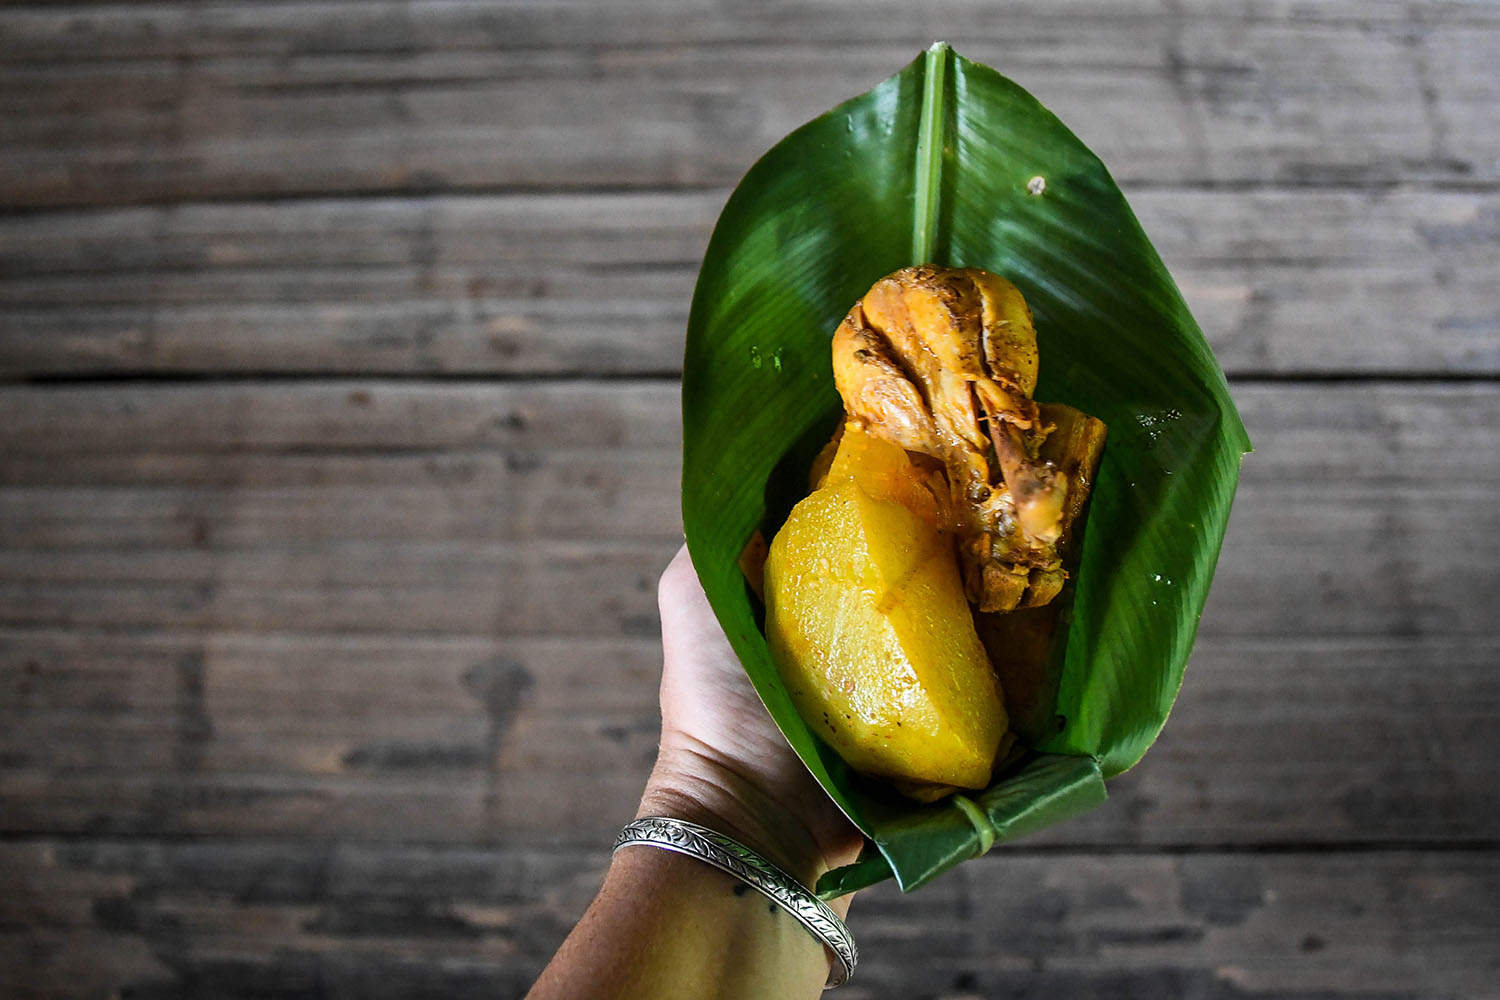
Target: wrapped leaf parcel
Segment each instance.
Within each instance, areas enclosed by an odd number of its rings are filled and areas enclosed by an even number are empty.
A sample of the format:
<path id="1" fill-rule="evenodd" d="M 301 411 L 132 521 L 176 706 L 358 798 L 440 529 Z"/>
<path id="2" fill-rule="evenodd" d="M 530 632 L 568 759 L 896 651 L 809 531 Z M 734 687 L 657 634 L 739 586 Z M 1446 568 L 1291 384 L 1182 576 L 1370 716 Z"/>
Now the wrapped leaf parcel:
<path id="1" fill-rule="evenodd" d="M 793 132 L 752 167 L 728 200 L 705 254 L 690 313 L 683 379 L 683 521 L 689 549 L 714 611 L 772 716 L 811 772 L 873 844 L 858 864 L 825 875 L 818 891 L 837 895 L 891 876 L 907 891 L 997 843 L 1043 828 L 1104 801 L 1104 781 L 1135 765 L 1157 736 L 1176 697 L 1215 566 L 1247 439 L 1221 371 L 1175 285 L 1104 166 L 1061 122 L 1014 82 L 937 44 L 892 78 Z M 1068 626 L 1054 641 L 1059 731 L 983 791 L 924 806 L 853 773 L 801 720 L 783 687 L 763 636 L 762 609 L 740 571 L 739 556 L 757 530 L 769 539 L 807 489 L 807 469 L 843 410 L 829 361 L 829 341 L 851 304 L 881 276 L 916 263 L 983 268 L 1019 286 L 1033 310 L 1042 362 L 1038 396 L 1094 414 L 1111 429 L 1088 513 Z"/>

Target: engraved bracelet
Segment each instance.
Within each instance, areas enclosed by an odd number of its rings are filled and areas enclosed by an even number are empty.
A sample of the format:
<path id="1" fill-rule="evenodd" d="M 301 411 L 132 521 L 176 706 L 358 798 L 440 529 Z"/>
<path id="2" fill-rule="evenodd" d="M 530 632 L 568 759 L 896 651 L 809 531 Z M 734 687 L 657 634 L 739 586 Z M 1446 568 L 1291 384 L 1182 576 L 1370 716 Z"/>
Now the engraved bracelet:
<path id="1" fill-rule="evenodd" d="M 834 957 L 825 989 L 836 987 L 848 981 L 857 963 L 857 950 L 853 939 L 843 922 L 826 904 L 787 873 L 732 839 L 695 823 L 666 817 L 646 817 L 627 824 L 617 838 L 613 851 L 632 845 L 648 845 L 694 857 L 739 879 L 785 909 L 817 938 Z"/>

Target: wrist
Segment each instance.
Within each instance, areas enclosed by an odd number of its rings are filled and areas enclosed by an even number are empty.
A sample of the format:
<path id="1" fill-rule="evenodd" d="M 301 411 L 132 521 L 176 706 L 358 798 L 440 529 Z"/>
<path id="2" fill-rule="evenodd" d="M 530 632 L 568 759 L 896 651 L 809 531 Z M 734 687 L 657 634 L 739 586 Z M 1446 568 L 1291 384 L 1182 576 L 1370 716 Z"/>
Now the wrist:
<path id="1" fill-rule="evenodd" d="M 738 841 L 810 888 L 826 870 L 853 861 L 853 849 L 846 837 L 843 843 L 829 843 L 806 813 L 834 808 L 830 802 L 790 802 L 765 788 L 761 782 L 703 748 L 693 746 L 687 741 L 664 742 L 641 801 L 637 817 L 656 815 L 692 821 Z M 820 797 L 823 793 L 809 779 L 810 791 Z"/>

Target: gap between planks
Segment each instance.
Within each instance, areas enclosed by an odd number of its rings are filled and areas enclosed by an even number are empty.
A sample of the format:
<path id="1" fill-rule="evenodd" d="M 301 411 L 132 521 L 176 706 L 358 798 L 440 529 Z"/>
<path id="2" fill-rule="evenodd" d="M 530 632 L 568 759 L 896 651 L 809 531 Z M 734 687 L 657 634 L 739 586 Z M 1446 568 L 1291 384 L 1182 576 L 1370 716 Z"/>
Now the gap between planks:
<path id="1" fill-rule="evenodd" d="M 366 372 L 286 371 L 210 371 L 166 372 L 151 370 L 124 370 L 101 372 L 0 375 L 0 386 L 68 386 L 97 384 L 124 387 L 135 385 L 201 385 L 205 384 L 266 385 L 328 384 L 337 386 L 354 383 L 437 383 L 467 385 L 479 387 L 497 384 L 512 385 L 594 383 L 625 385 L 657 385 L 680 382 L 682 373 L 678 370 L 613 371 L 497 372 L 376 370 Z"/>
<path id="2" fill-rule="evenodd" d="M 96 385 L 122 388 L 153 386 L 249 385 L 253 386 L 378 384 L 383 383 L 415 384 L 426 383 L 479 387 L 494 385 L 554 385 L 587 384 L 658 386 L 680 383 L 683 373 L 677 369 L 593 372 L 578 370 L 525 372 L 417 371 L 398 369 L 350 372 L 322 371 L 163 371 L 126 369 L 103 372 L 82 372 L 0 375 L 0 387 L 70 388 Z M 1230 386 L 1367 385 L 1473 385 L 1500 384 L 1500 373 L 1433 370 L 1389 372 L 1241 371 L 1225 374 Z"/>
<path id="3" fill-rule="evenodd" d="M 328 845 L 386 851 L 421 850 L 439 853 L 471 853 L 476 850 L 576 856 L 580 851 L 604 853 L 610 845 L 594 836 L 576 841 L 554 835 L 541 840 L 514 836 L 466 841 L 354 836 L 343 834 L 283 835 L 226 833 L 148 832 L 97 832 L 82 830 L 0 830 L 0 844 L 17 845 L 55 843 L 110 845 L 149 842 L 172 846 L 233 846 L 250 850 L 260 847 L 304 847 Z M 1000 844 L 991 852 L 994 856 L 1059 857 L 1268 856 L 1333 856 L 1411 853 L 1451 855 L 1500 853 L 1500 838 L 1474 838 L 1447 840 L 1432 838 L 1391 838 L 1375 840 L 1321 841 L 1106 843 Z"/>
<path id="4" fill-rule="evenodd" d="M 0 219 L 64 215 L 77 217 L 115 212 L 130 208 L 191 209 L 195 207 L 250 207 L 332 202 L 352 204 L 381 201 L 434 201 L 453 198 L 520 197 L 664 196 L 721 192 L 726 198 L 731 191 L 719 180 L 684 180 L 669 184 L 645 183 L 395 185 L 354 190 L 340 188 L 270 191 L 251 195 L 238 192 L 203 192 L 180 198 L 142 196 L 76 204 L 0 204 Z M 1354 183 L 1342 179 L 1268 180 L 1243 178 L 1172 180 L 1137 178 L 1119 183 L 1127 198 L 1137 193 L 1230 194 L 1261 195 L 1315 193 L 1381 196 L 1405 193 L 1490 194 L 1500 192 L 1500 180 L 1424 179 L 1395 178 Z"/>

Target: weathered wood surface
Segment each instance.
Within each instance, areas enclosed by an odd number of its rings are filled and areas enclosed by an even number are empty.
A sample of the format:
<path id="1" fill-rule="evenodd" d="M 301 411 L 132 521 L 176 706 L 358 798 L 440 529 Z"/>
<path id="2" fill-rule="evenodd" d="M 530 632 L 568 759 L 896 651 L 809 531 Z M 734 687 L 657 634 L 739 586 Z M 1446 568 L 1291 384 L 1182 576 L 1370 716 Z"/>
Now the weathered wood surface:
<path id="1" fill-rule="evenodd" d="M 655 629 L 653 578 L 676 543 L 676 387 L 655 382 L 519 385 L 326 382 L 171 386 L 0 389 L 0 432 L 8 547 L 0 556 L 0 622 L 18 625 L 462 633 L 649 634 Z M 1500 506 L 1492 503 L 1500 476 L 1500 392 L 1490 385 L 1323 384 L 1239 386 L 1237 396 L 1259 451 L 1249 460 L 1204 626 L 1207 635 L 1492 635 L 1500 548 Z"/>
<path id="2" fill-rule="evenodd" d="M 1377 851 L 1357 854 L 1136 855 L 1008 854 L 966 864 L 914 895 L 902 897 L 886 885 L 859 895 L 852 916 L 861 938 L 861 969 L 846 996 L 962 999 L 981 996 L 1118 1000 L 1122 998 L 1431 1000 L 1493 996 L 1500 968 L 1492 931 L 1500 920 L 1500 856 Z M 0 925 L 36 927 L 29 946 L 0 934 L 0 991 L 19 1000 L 105 995 L 122 988 L 136 998 L 310 996 L 495 998 L 519 996 L 592 895 L 606 860 L 602 848 L 588 851 L 281 844 L 248 837 L 225 844 L 106 838 L 0 845 Z"/>
<path id="3" fill-rule="evenodd" d="M 598 885 L 607 839 L 631 809 L 654 751 L 658 657 L 653 581 L 678 541 L 676 372 L 696 264 L 729 185 L 782 133 L 897 69 L 936 36 L 1012 75 L 1066 119 L 1120 178 L 1226 368 L 1255 441 L 1186 686 L 1161 741 L 1098 811 L 952 873 L 910 898 L 879 887 L 855 903 L 863 963 L 848 996 L 1383 1000 L 1500 996 L 1500 800 L 1492 792 L 1500 741 L 1500 297 L 1500 5 L 1432 0 L 1064 0 L 1021 11 L 975 0 L 723 4 L 699 0 L 379 0 L 375 1 L 35 3 L 0 7 L 0 673 L 0 997 L 519 996 Z"/>
<path id="4" fill-rule="evenodd" d="M 697 265 L 725 191 L 706 192 L 344 199 L 54 213 L 0 217 L 0 375 L 218 372 L 605 374 L 674 372 L 681 363 L 683 330 Z M 1233 374 L 1378 373 L 1493 374 L 1500 370 L 1500 309 L 1492 287 L 1500 266 L 1500 193 L 1492 191 L 1195 191 L 1143 189 L 1131 198 L 1227 371 Z"/>
<path id="5" fill-rule="evenodd" d="M 655 751 L 655 576 L 677 544 L 677 392 L 659 383 L 511 385 L 328 383 L 14 388 L 0 393 L 0 673 L 12 696 L 0 703 L 8 827 L 29 832 L 259 833 L 431 840 L 602 839 L 627 813 Z M 1492 385 L 1242 385 L 1236 392 L 1259 451 L 1248 462 L 1190 680 L 1164 741 L 1140 771 L 1117 782 L 1111 807 L 1048 835 L 1048 842 L 1194 844 L 1500 839 L 1500 804 L 1491 793 L 1491 764 L 1500 749 L 1500 641 L 1491 610 L 1500 603 L 1500 436 L 1500 391 Z"/>
<path id="6" fill-rule="evenodd" d="M 1152 4 L 1071 4 L 1051 13 L 998 15 L 978 0 L 934 7 L 885 0 L 876 7 L 657 3 L 247 5 L 234 17 L 165 3 L 128 11 L 22 12 L 0 21 L 10 58 L 3 107 L 25 112 L 8 116 L 0 188 L 5 203 L 34 206 L 369 191 L 705 186 L 729 184 L 767 147 L 802 122 L 892 73 L 937 34 L 1017 78 L 1102 152 L 1121 179 L 1158 184 L 1494 183 L 1500 110 L 1493 98 L 1493 68 L 1500 56 L 1500 30 L 1492 11 L 1466 6 L 1450 17 L 1431 5 L 1388 5 L 1381 15 L 1362 16 L 1365 5 L 1339 3 L 1328 18 L 1306 5 L 1289 21 L 1276 6 L 1231 4 L 1194 17 Z"/>
<path id="7" fill-rule="evenodd" d="M 603 843 L 630 816 L 655 753 L 659 646 L 647 639 L 350 637 L 221 632 L 211 638 L 6 628 L 0 631 L 1 797 L 9 832 L 287 837 L 471 843 Z M 1416 842 L 1466 846 L 1500 841 L 1500 805 L 1492 791 L 1500 721 L 1499 638 L 1203 639 L 1170 725 L 1146 761 L 1112 784 L 1107 806 L 1030 841 L 1047 845 L 1189 847 Z"/>

